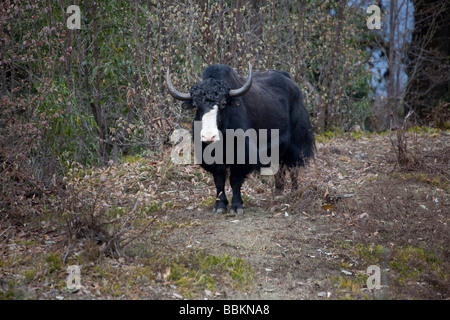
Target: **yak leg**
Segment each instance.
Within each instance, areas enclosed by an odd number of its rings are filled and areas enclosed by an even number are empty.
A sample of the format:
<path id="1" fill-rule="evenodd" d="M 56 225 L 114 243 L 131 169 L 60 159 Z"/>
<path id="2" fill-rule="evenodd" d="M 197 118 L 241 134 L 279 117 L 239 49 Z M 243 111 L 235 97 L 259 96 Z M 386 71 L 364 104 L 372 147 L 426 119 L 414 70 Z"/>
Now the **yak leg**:
<path id="1" fill-rule="evenodd" d="M 225 165 L 224 168 L 220 167 L 215 170 L 213 174 L 216 187 L 217 191 L 216 200 L 213 210 L 213 214 L 214 213 L 222 214 L 225 213 L 227 209 L 228 201 L 225 194 L 225 186 L 226 174 L 226 170 Z"/>
<path id="2" fill-rule="evenodd" d="M 285 183 L 285 173 L 286 173 L 284 165 L 280 165 L 278 172 L 276 173 L 274 178 L 275 180 L 275 195 L 281 195 L 284 189 Z"/>
<path id="3" fill-rule="evenodd" d="M 241 187 L 245 179 L 245 174 L 231 170 L 230 179 L 230 183 L 233 193 L 230 211 L 230 214 L 242 214 L 243 212 L 243 203 L 241 195 Z"/>
<path id="4" fill-rule="evenodd" d="M 298 190 L 298 179 L 300 168 L 301 167 L 295 166 L 291 168 L 290 169 L 290 175 L 292 186 L 292 191 L 294 191 Z"/>

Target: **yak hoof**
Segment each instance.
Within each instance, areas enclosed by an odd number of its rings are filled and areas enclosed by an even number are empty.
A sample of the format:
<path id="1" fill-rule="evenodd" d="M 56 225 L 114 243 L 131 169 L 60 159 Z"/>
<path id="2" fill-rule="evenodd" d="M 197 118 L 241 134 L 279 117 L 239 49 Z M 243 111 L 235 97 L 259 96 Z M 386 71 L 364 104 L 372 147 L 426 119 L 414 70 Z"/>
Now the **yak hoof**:
<path id="1" fill-rule="evenodd" d="M 226 208 L 213 208 L 213 213 L 220 214 L 225 214 L 226 212 Z"/>
<path id="2" fill-rule="evenodd" d="M 244 211 L 243 208 L 237 208 L 236 210 L 232 209 L 230 209 L 230 215 L 239 215 L 243 214 Z"/>

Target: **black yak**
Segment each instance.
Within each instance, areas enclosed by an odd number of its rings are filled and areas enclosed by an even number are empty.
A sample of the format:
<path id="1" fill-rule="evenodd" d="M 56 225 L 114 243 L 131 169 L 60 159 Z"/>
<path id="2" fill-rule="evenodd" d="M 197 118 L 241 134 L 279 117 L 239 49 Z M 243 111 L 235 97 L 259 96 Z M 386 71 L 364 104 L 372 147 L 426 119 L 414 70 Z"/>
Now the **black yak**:
<path id="1" fill-rule="evenodd" d="M 310 121 L 309 115 L 303 104 L 301 90 L 287 72 L 272 70 L 261 72 L 253 72 L 250 63 L 248 79 L 243 78 L 233 69 L 227 66 L 215 64 L 207 67 L 203 74 L 203 81 L 193 86 L 188 93 L 182 93 L 176 90 L 171 82 L 168 69 L 166 79 L 169 91 L 174 98 L 183 101 L 182 108 L 196 108 L 194 123 L 194 144 L 200 140 L 202 150 L 220 142 L 221 154 L 229 161 L 201 161 L 201 166 L 213 174 L 217 192 L 217 199 L 212 212 L 226 213 L 228 202 L 225 192 L 225 184 L 227 167 L 230 171 L 230 183 L 233 193 L 230 214 L 243 214 L 243 205 L 240 189 L 247 175 L 254 170 L 263 168 L 268 163 L 263 163 L 258 155 L 256 161 L 251 161 L 251 151 L 262 149 L 259 140 L 262 131 L 266 130 L 268 142 L 264 147 L 268 153 L 278 152 L 279 165 L 275 178 L 276 191 L 281 191 L 284 187 L 285 170 L 290 168 L 293 189 L 297 188 L 297 168 L 304 165 L 308 159 L 314 155 L 315 149 L 314 133 Z M 256 139 L 250 139 L 250 134 L 245 135 L 245 143 L 234 147 L 232 158 L 227 156 L 226 140 L 229 129 L 241 132 L 256 131 Z M 236 161 L 239 156 L 243 157 L 244 161 Z M 195 129 L 195 124 L 199 124 L 200 128 Z M 279 139 L 274 139 L 274 131 Z"/>

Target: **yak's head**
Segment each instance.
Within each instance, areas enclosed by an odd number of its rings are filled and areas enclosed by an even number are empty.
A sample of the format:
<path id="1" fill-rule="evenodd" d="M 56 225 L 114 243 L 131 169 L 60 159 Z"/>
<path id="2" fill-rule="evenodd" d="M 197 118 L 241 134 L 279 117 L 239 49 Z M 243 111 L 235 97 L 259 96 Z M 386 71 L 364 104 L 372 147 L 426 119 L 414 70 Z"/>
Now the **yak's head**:
<path id="1" fill-rule="evenodd" d="M 252 82 L 252 69 L 249 62 L 249 75 L 246 82 L 241 88 L 235 89 L 230 89 L 229 85 L 224 81 L 211 78 L 206 79 L 192 87 L 188 93 L 182 93 L 176 90 L 170 81 L 169 70 L 167 72 L 166 80 L 170 94 L 177 99 L 183 101 L 182 107 L 186 109 L 196 108 L 196 112 L 195 121 L 201 121 L 202 126 L 201 129 L 201 140 L 206 143 L 210 143 L 220 140 L 220 135 L 218 127 L 222 118 L 222 114 L 227 107 L 235 105 L 237 100 L 232 99 L 244 95 L 251 88 Z"/>

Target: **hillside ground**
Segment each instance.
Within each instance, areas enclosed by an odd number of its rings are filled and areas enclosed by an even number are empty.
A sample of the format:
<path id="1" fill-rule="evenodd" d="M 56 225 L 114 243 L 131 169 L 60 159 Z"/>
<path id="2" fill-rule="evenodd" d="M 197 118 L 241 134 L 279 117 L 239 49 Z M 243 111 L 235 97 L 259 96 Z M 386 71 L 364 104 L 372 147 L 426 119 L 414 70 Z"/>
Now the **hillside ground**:
<path id="1" fill-rule="evenodd" d="M 29 207 L 31 217 L 24 218 L 22 213 L 9 213 L 0 223 L 0 297 L 6 299 L 314 299 L 450 299 L 449 211 L 450 197 L 450 137 L 448 131 L 416 129 L 408 132 L 408 164 L 399 166 L 393 145 L 396 141 L 395 134 L 323 134 L 317 137 L 317 156 L 299 175 L 300 189 L 292 192 L 288 185 L 282 196 L 273 195 L 273 178 L 252 174 L 243 186 L 245 214 L 237 216 L 212 214 L 215 192 L 211 176 L 196 165 L 175 165 L 170 160 L 170 149 L 163 157 L 152 154 L 125 157 L 122 161 L 99 168 L 85 168 L 74 165 L 61 190 L 40 203 L 37 198 Z M 72 265 L 80 266 L 81 288 L 73 290 L 67 288 L 67 268 Z M 380 266 L 381 289 L 367 288 L 368 266 Z"/>

